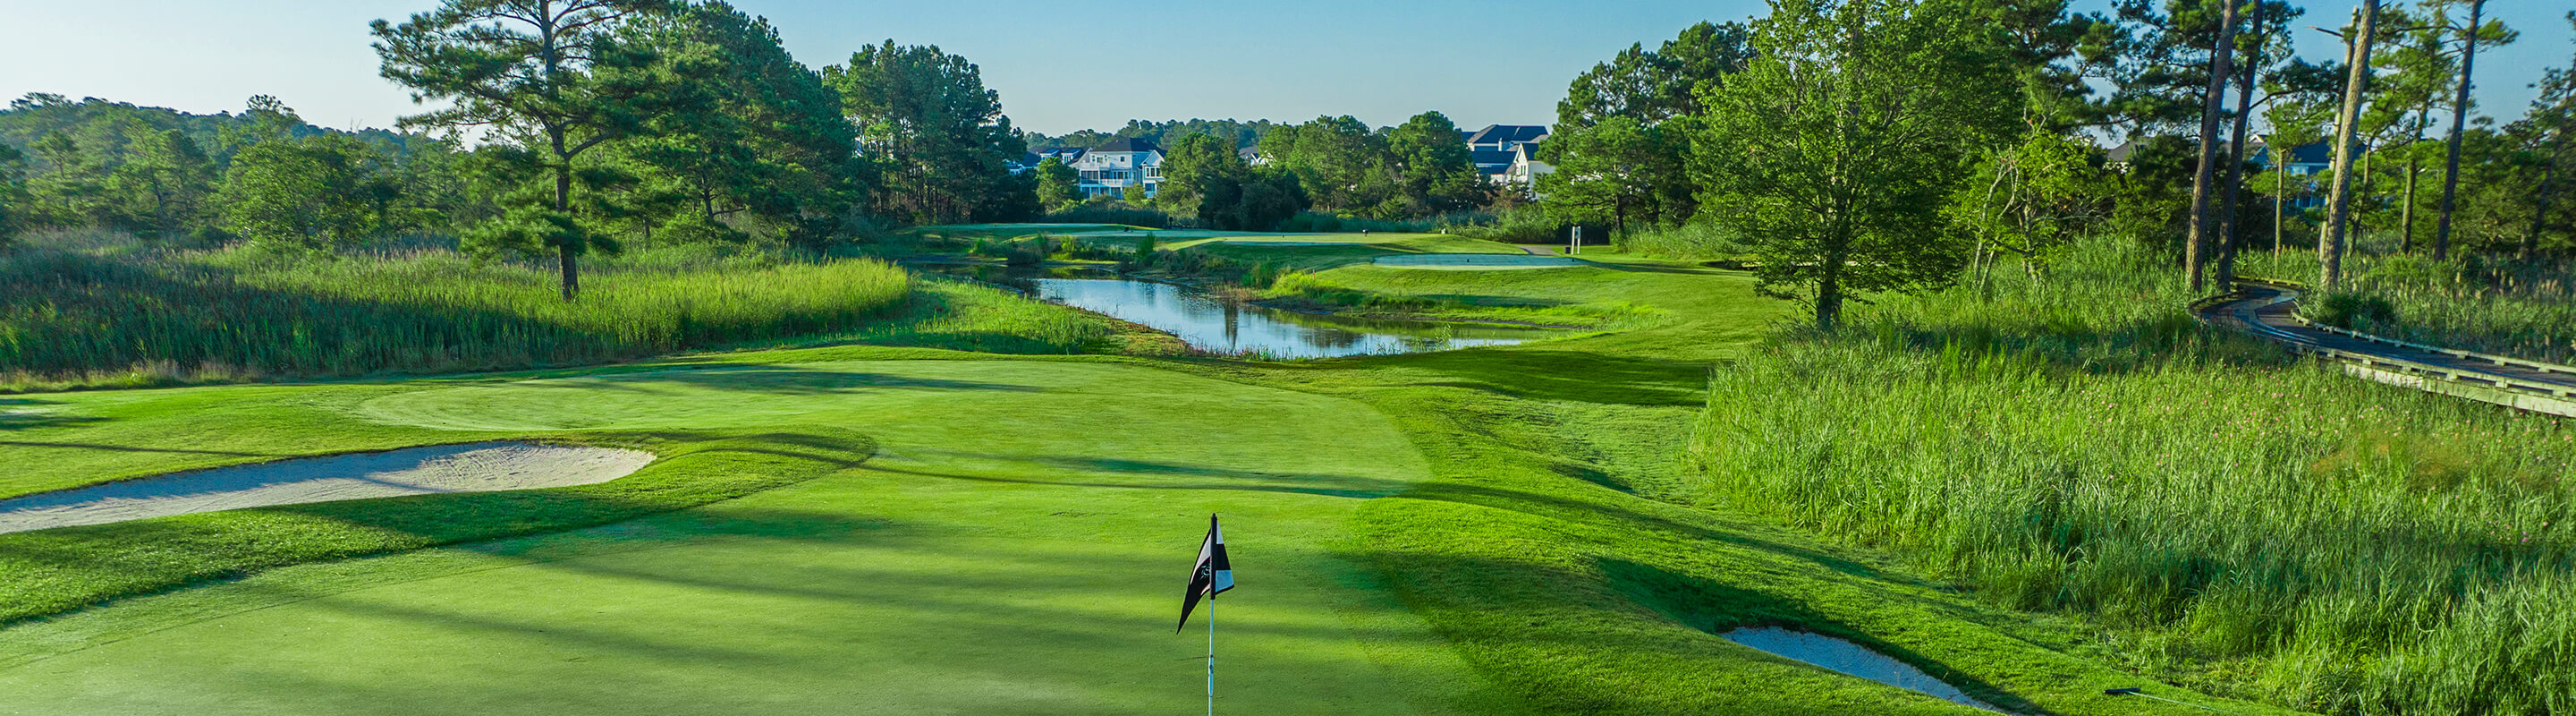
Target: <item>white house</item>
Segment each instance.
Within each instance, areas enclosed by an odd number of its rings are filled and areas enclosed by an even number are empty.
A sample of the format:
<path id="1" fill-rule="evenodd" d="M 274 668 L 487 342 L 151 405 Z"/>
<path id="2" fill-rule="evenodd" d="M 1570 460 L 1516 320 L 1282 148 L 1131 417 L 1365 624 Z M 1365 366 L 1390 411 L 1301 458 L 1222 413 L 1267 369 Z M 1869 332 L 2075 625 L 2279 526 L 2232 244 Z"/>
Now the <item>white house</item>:
<path id="1" fill-rule="evenodd" d="M 1529 162 L 1524 149 L 1535 150 L 1535 144 L 1547 137 L 1548 127 L 1532 125 L 1501 125 L 1497 124 L 1472 132 L 1466 132 L 1464 138 L 1477 169 L 1490 181 L 1500 184 L 1518 183 L 1526 188 L 1535 175 L 1527 166 Z M 1522 167 L 1516 179 L 1514 174 L 1516 167 Z M 1539 170 L 1535 173 L 1543 173 L 1548 170 Z"/>
<path id="2" fill-rule="evenodd" d="M 1056 150 L 1056 156 L 1079 172 L 1079 185 L 1085 197 L 1121 195 L 1129 186 L 1142 185 L 1149 197 L 1158 190 L 1162 177 L 1160 171 L 1164 156 L 1158 146 L 1147 140 L 1131 138 L 1117 138 L 1099 147 L 1086 150 L 1074 149 Z M 1065 159 L 1063 152 L 1072 152 L 1074 156 Z"/>
<path id="3" fill-rule="evenodd" d="M 1511 152 L 1512 158 L 1499 181 L 1507 186 L 1515 186 L 1526 192 L 1535 192 L 1535 181 L 1538 176 L 1555 172 L 1554 168 L 1549 164 L 1536 160 L 1537 141 L 1518 143 Z"/>

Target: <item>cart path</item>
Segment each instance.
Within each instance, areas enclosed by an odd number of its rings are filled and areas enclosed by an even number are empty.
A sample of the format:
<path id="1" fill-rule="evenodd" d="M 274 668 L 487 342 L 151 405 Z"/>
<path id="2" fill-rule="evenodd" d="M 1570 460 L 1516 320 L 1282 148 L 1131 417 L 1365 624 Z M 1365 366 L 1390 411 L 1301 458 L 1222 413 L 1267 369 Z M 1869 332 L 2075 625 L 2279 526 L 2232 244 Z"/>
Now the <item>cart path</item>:
<path id="1" fill-rule="evenodd" d="M 2311 328 L 2293 317 L 2299 292 L 2265 284 L 2241 283 L 2237 298 L 2202 308 L 2202 317 L 2212 323 L 2240 328 L 2261 337 L 2286 344 L 2295 349 L 2339 351 L 2425 365 L 2469 377 L 2489 380 L 2510 379 L 2576 390 L 2576 376 L 2360 339 Z"/>

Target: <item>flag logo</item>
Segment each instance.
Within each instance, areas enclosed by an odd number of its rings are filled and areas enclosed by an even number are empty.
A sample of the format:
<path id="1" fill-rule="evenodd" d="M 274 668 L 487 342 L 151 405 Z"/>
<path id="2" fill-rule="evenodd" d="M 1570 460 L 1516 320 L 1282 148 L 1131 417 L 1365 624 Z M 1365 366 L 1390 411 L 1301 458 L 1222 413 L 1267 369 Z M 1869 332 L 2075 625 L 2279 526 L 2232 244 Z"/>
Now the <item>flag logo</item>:
<path id="1" fill-rule="evenodd" d="M 1210 525 L 1188 584 L 1184 604 L 1176 631 L 1185 627 L 1189 616 L 1203 597 L 1212 599 L 1216 595 L 1235 587 L 1221 531 L 1216 516 L 1212 514 Z"/>

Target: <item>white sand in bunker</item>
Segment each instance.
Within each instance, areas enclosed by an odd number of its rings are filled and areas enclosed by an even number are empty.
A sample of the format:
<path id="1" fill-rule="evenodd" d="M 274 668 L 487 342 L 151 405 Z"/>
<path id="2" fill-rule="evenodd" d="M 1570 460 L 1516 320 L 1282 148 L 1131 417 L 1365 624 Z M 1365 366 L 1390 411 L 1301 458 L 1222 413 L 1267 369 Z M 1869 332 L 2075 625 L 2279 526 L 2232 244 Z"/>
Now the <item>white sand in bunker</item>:
<path id="1" fill-rule="evenodd" d="M 636 450 L 541 445 L 516 442 L 488 442 L 309 458 L 181 473 L 0 500 L 0 533 L 111 523 L 144 518 L 269 506 L 426 494 L 534 489 L 601 483 L 629 475 L 654 460 L 654 454 Z"/>

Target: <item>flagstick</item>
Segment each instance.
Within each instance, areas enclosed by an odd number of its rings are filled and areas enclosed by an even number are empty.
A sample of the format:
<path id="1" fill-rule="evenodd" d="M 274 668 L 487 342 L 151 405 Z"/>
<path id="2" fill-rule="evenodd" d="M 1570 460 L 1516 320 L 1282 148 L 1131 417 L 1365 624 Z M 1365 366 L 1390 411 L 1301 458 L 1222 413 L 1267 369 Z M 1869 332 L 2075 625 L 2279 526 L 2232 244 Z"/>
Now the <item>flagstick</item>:
<path id="1" fill-rule="evenodd" d="M 1215 633 L 1215 608 L 1216 594 L 1210 593 L 1208 600 L 1208 610 L 1209 641 L 1207 662 L 1208 668 L 1207 686 L 1208 710 L 1209 716 L 1213 716 L 1214 653 Z"/>

